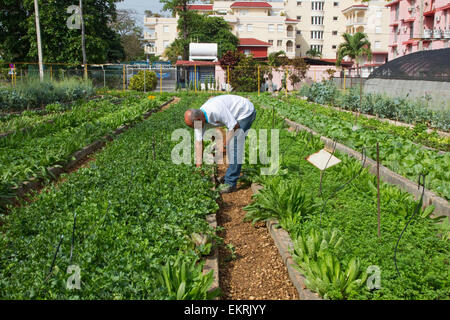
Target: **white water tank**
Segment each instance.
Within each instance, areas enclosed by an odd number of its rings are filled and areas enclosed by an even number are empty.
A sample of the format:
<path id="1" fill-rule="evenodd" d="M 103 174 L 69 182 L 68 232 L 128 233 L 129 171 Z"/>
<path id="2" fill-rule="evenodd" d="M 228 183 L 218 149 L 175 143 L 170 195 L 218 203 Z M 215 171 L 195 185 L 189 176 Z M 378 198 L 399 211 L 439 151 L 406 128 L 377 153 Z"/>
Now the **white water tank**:
<path id="1" fill-rule="evenodd" d="M 190 43 L 189 48 L 189 60 L 192 61 L 204 60 L 211 61 L 217 61 L 218 47 L 217 43 Z"/>

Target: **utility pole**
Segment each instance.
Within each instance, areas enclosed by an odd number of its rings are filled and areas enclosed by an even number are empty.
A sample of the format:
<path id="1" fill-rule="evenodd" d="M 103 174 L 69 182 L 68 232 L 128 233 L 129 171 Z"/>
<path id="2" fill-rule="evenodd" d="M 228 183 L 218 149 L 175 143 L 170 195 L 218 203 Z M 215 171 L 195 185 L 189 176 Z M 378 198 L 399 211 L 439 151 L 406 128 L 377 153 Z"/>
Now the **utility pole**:
<path id="1" fill-rule="evenodd" d="M 87 59 L 86 55 L 85 38 L 85 30 L 83 14 L 82 0 L 79 0 L 80 13 L 81 25 L 81 30 L 82 50 L 82 54 L 84 69 L 84 79 L 87 80 L 87 75 L 88 77 L 87 70 Z"/>
<path id="2" fill-rule="evenodd" d="M 34 0 L 35 14 L 36 25 L 37 41 L 38 56 L 39 62 L 39 71 L 40 79 L 41 83 L 44 79 L 43 60 L 42 48 L 41 39 L 40 24 L 39 15 L 39 11 L 38 0 Z"/>

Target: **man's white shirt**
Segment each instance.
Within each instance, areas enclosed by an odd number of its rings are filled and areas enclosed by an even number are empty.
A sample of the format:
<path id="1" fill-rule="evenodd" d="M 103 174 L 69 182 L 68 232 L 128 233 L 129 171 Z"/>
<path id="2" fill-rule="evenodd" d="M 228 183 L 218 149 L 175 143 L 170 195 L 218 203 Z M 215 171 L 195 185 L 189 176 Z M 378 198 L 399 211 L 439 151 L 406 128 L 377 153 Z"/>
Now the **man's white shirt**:
<path id="1" fill-rule="evenodd" d="M 196 141 L 202 141 L 205 132 L 207 128 L 223 126 L 227 127 L 228 130 L 232 131 L 240 119 L 242 120 L 250 116 L 255 111 L 253 104 L 248 99 L 234 95 L 221 95 L 210 99 L 199 109 L 205 114 L 206 122 L 201 128 L 195 128 L 194 131 Z"/>

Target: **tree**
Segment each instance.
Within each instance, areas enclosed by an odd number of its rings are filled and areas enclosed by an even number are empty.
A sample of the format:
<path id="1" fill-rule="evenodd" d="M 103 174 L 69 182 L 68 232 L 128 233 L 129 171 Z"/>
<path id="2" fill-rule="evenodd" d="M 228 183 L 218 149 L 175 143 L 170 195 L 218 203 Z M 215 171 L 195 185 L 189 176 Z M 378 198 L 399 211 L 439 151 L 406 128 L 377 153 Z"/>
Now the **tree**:
<path id="1" fill-rule="evenodd" d="M 305 60 L 299 57 L 293 58 L 290 62 L 291 67 L 289 71 L 289 80 L 290 80 L 293 87 L 298 83 L 299 83 L 305 78 L 307 70 L 309 69 L 309 65 L 305 62 Z"/>
<path id="2" fill-rule="evenodd" d="M 163 11 L 170 11 L 173 16 L 179 15 L 178 25 L 182 41 L 176 46 L 182 45 L 182 54 L 183 60 L 188 60 L 189 52 L 189 45 L 188 41 L 189 35 L 189 29 L 191 17 L 194 12 L 189 10 L 189 3 L 192 0 L 159 0 L 163 5 Z"/>
<path id="3" fill-rule="evenodd" d="M 67 23 L 71 14 L 66 11 L 71 5 L 78 4 L 78 1 L 68 0 L 47 1 L 38 0 L 39 5 L 42 40 L 42 47 L 44 54 L 44 62 L 77 63 L 83 62 L 80 29 L 69 29 Z M 0 0 L 0 48 L 4 52 L 6 60 L 23 62 L 32 61 L 37 61 L 38 56 L 34 10 L 34 0 Z M 116 17 L 116 0 L 83 0 L 83 15 L 86 33 L 86 56 L 89 63 L 113 62 L 122 59 L 124 54 L 119 35 L 112 30 L 109 25 Z"/>
<path id="4" fill-rule="evenodd" d="M 30 48 L 30 44 L 29 39 L 26 38 L 28 26 L 28 22 L 27 18 L 34 12 L 33 6 L 26 11 L 22 1 L 12 0 L 0 0 L 0 25 L 0 50 L 2 53 L 2 57 L 6 62 L 25 61 Z M 31 14 L 29 10 L 32 10 Z"/>
<path id="5" fill-rule="evenodd" d="M 268 57 L 267 68 L 263 68 L 263 73 L 267 75 L 268 81 L 269 92 L 273 92 L 273 82 L 272 84 L 273 76 L 273 72 L 274 68 L 276 70 L 281 67 L 287 65 L 289 60 L 286 55 L 287 54 L 283 51 L 280 51 L 276 52 L 270 53 Z"/>
<path id="6" fill-rule="evenodd" d="M 322 54 L 319 50 L 312 48 L 310 49 L 306 52 L 306 55 L 311 58 L 317 58 L 315 57 L 319 58 L 323 55 Z"/>
<path id="7" fill-rule="evenodd" d="M 195 12 L 190 15 L 190 22 L 187 30 L 182 30 L 179 34 L 178 38 L 166 49 L 165 55 L 170 61 L 177 61 L 178 56 L 182 56 L 185 60 L 189 59 L 184 57 L 184 50 L 187 45 L 188 48 L 190 42 L 218 43 L 218 56 L 220 57 L 228 51 L 232 51 L 236 50 L 240 40 L 232 33 L 230 25 L 221 17 L 212 17 L 205 15 L 201 15 Z M 183 37 L 184 31 L 188 32 L 189 36 L 186 41 Z M 178 23 L 178 29 L 180 30 L 183 22 L 179 20 Z"/>
<path id="8" fill-rule="evenodd" d="M 233 90 L 241 92 L 250 92 L 257 91 L 258 87 L 258 67 L 259 63 L 254 59 L 252 55 L 247 56 L 243 54 L 236 51 L 227 51 L 219 61 L 223 69 L 230 70 L 230 75 L 229 77 L 231 86 L 233 87 Z"/>
<path id="9" fill-rule="evenodd" d="M 348 56 L 349 57 L 356 62 L 357 66 L 358 73 L 360 78 L 360 107 L 362 102 L 362 75 L 360 71 L 359 65 L 363 56 L 366 56 L 369 61 L 372 57 L 371 44 L 366 34 L 364 33 L 358 32 L 353 35 L 346 33 L 343 34 L 344 42 L 339 45 L 337 52 L 337 56 L 336 65 L 339 67 L 344 57 Z M 358 111 L 355 117 L 355 126 L 358 118 Z"/>
<path id="10" fill-rule="evenodd" d="M 372 57 L 371 44 L 366 34 L 364 33 L 358 32 L 353 35 L 346 33 L 343 34 L 344 42 L 339 45 L 337 52 L 337 58 L 336 65 L 340 66 L 342 61 L 346 56 L 356 61 L 358 72 L 359 74 L 359 69 L 360 59 L 365 55 L 369 61 Z"/>
<path id="11" fill-rule="evenodd" d="M 137 25 L 134 17 L 132 16 L 138 13 L 134 10 L 117 10 L 117 19 L 110 24 L 111 28 L 120 35 L 120 40 L 124 50 L 125 56 L 125 61 L 140 60 L 145 58 L 145 54 L 143 36 L 143 28 Z"/>

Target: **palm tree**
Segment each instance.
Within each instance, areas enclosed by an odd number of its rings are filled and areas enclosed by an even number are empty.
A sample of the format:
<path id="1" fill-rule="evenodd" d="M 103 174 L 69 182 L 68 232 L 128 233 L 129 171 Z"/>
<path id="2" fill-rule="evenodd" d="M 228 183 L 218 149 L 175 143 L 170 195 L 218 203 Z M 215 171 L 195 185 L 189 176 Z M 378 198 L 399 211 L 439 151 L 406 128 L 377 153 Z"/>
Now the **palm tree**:
<path id="1" fill-rule="evenodd" d="M 336 65 L 339 67 L 344 57 L 348 56 L 349 57 L 356 62 L 357 66 L 358 73 L 360 78 L 360 107 L 362 100 L 362 75 L 360 70 L 359 65 L 363 56 L 366 56 L 369 61 L 372 57 L 371 44 L 366 34 L 361 32 L 358 32 L 353 35 L 346 33 L 343 34 L 344 42 L 339 45 L 337 52 L 337 56 Z M 355 118 L 355 127 L 357 122 L 359 112 L 359 108 Z"/>
<path id="2" fill-rule="evenodd" d="M 311 58 L 316 58 L 316 57 L 320 58 L 322 55 L 322 53 L 318 50 L 314 48 L 309 49 L 306 53 L 306 57 L 307 56 Z"/>
<path id="3" fill-rule="evenodd" d="M 358 32 L 353 35 L 346 33 L 343 34 L 344 42 L 339 45 L 337 52 L 337 58 L 336 65 L 340 67 L 343 58 L 347 56 L 356 62 L 358 72 L 360 72 L 359 67 L 360 61 L 363 56 L 366 56 L 369 61 L 372 57 L 371 44 L 366 33 Z"/>

